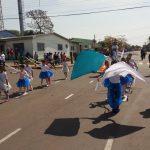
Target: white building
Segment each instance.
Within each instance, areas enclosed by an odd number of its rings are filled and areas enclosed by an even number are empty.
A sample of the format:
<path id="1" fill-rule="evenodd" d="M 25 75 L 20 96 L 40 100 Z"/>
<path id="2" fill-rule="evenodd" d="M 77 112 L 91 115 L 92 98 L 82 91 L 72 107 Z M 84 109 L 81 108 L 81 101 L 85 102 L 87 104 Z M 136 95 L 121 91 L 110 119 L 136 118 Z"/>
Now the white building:
<path id="1" fill-rule="evenodd" d="M 28 52 L 32 57 L 36 51 L 37 52 L 39 56 L 40 59 L 42 59 L 44 55 L 44 53 L 49 53 L 49 52 L 54 54 L 56 52 L 65 52 L 67 57 L 69 57 L 74 54 L 72 53 L 76 53 L 78 52 L 78 48 L 77 43 L 73 42 L 72 42 L 68 39 L 56 33 L 51 33 L 47 34 L 43 34 L 26 36 L 17 37 L 3 38 L 0 39 L 0 45 L 2 45 L 6 51 L 9 48 L 11 48 L 18 52 L 19 53 L 24 53 L 25 56 Z"/>

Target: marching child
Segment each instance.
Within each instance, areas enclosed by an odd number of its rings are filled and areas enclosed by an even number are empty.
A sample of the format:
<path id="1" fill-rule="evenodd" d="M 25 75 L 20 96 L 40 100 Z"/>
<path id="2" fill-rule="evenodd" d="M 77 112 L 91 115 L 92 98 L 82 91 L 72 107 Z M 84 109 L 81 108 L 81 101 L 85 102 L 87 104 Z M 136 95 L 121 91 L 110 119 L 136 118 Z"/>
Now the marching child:
<path id="1" fill-rule="evenodd" d="M 31 66 L 29 65 L 29 61 L 27 61 L 26 60 L 24 69 L 30 76 L 30 78 L 31 76 L 33 80 L 33 70 Z M 33 89 L 33 87 L 31 83 L 31 80 L 29 78 L 30 82 L 30 85 L 29 85 L 31 92 Z"/>
<path id="2" fill-rule="evenodd" d="M 119 111 L 119 106 L 121 105 L 122 101 L 123 96 L 122 98 L 123 93 L 122 93 L 123 91 L 122 86 L 123 84 L 127 84 L 129 82 L 127 77 L 119 76 L 121 75 L 116 74 L 116 75 L 109 78 L 106 78 L 104 81 L 104 87 L 107 87 L 108 88 L 107 99 L 109 104 L 112 109 L 113 114 L 114 113 L 118 113 Z"/>
<path id="3" fill-rule="evenodd" d="M 18 83 L 17 81 L 17 86 L 19 89 L 19 93 L 21 96 L 22 92 L 22 88 L 24 88 L 23 93 L 23 95 L 27 95 L 28 93 L 27 92 L 28 88 L 30 85 L 30 80 L 29 79 L 33 78 L 25 71 L 24 66 L 25 65 L 21 65 L 20 68 L 20 70 L 15 70 L 15 72 L 10 72 L 13 73 L 21 75 L 19 77 Z"/>
<path id="4" fill-rule="evenodd" d="M 65 76 L 65 81 L 67 79 L 69 70 L 69 67 L 66 61 L 66 58 L 64 58 L 62 64 L 62 72 L 63 72 Z"/>
<path id="5" fill-rule="evenodd" d="M 6 96 L 6 100 L 4 101 L 9 101 L 9 91 L 11 87 L 8 81 L 8 79 L 6 71 L 4 66 L 0 66 L 0 94 L 2 90 L 4 92 Z"/>
<path id="6" fill-rule="evenodd" d="M 55 73 L 53 73 L 48 65 L 46 65 L 46 61 L 44 60 L 42 60 L 42 65 L 40 65 L 41 69 L 41 71 L 39 77 L 41 80 L 41 87 L 43 87 L 43 79 L 47 80 L 46 81 L 47 86 L 46 84 L 47 88 L 48 87 L 50 83 L 50 79 L 49 78 L 55 75 L 53 74 Z"/>

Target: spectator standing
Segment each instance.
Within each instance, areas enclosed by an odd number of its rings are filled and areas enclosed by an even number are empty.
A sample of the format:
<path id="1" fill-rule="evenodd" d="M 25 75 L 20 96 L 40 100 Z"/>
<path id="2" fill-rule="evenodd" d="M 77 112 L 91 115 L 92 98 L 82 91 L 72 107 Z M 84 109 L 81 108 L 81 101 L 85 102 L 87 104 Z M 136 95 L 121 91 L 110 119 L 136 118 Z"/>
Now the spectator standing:
<path id="1" fill-rule="evenodd" d="M 34 60 L 38 61 L 38 53 L 36 51 L 34 54 Z"/>
<path id="2" fill-rule="evenodd" d="M 113 43 L 111 50 L 111 56 L 113 61 L 118 61 L 118 55 L 117 57 L 118 53 L 117 55 L 118 51 L 119 47 L 118 47 L 116 39 Z"/>

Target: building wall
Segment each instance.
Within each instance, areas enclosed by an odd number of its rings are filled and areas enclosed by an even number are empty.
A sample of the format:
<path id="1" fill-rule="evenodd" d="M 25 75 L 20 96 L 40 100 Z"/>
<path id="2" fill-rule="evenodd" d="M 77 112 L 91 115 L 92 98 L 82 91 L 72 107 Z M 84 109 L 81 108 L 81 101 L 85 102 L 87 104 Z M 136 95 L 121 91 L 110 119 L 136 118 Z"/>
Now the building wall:
<path id="1" fill-rule="evenodd" d="M 13 49 L 13 45 L 19 43 L 24 43 L 24 53 L 25 55 L 28 51 L 32 57 L 33 55 L 33 50 L 32 39 L 25 40 L 15 39 L 17 40 L 7 41 L 6 40 L 5 47 L 5 51 L 8 47 Z"/>
<path id="2" fill-rule="evenodd" d="M 51 35 L 37 36 L 33 39 L 33 49 L 35 53 L 35 51 L 38 52 L 39 58 L 43 58 L 44 54 L 44 53 L 48 53 L 50 52 L 54 54 L 56 52 L 63 52 L 63 53 L 65 52 L 67 57 L 70 57 L 70 45 L 69 41 L 57 36 L 53 34 L 49 34 Z M 37 47 L 37 43 L 44 43 L 45 45 L 45 51 L 38 51 Z M 63 50 L 58 50 L 58 44 L 62 44 L 63 46 Z M 67 44 L 67 48 L 66 46 Z"/>

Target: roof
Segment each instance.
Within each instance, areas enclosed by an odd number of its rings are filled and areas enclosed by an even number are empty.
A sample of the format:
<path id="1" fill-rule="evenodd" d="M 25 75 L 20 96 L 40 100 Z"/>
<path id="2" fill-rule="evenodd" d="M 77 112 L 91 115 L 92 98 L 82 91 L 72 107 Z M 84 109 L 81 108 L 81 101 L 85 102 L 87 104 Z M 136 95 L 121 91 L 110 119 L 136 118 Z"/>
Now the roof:
<path id="1" fill-rule="evenodd" d="M 15 40 L 26 40 L 31 39 L 42 36 L 52 35 L 52 34 L 59 37 L 64 39 L 65 40 L 69 41 L 69 39 L 63 36 L 61 36 L 61 35 L 54 32 L 55 33 L 41 34 L 33 35 L 25 36 L 21 36 L 9 37 L 5 37 L 1 38 L 2 41 L 6 41 Z"/>
<path id="2" fill-rule="evenodd" d="M 12 37 L 16 37 L 16 35 L 15 35 L 10 32 L 6 30 L 2 30 L 4 31 L 0 31 L 0 38 L 7 38 Z"/>
<path id="3" fill-rule="evenodd" d="M 81 44 L 87 45 L 92 44 L 93 44 L 93 40 L 89 39 L 76 38 L 72 38 L 71 41 L 80 43 Z"/>

